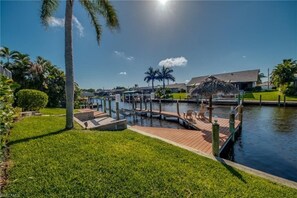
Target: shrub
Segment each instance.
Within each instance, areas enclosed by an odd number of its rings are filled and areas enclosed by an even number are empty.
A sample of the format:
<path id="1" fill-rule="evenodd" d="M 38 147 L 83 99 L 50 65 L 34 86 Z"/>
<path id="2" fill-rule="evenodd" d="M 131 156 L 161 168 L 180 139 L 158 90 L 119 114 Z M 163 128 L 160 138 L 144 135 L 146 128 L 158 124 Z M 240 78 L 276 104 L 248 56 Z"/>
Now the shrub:
<path id="1" fill-rule="evenodd" d="M 45 107 L 47 105 L 48 101 L 48 97 L 46 93 L 37 90 L 29 89 L 22 89 L 16 94 L 17 98 L 17 103 L 19 107 L 23 108 L 23 110 L 27 111 L 34 110 L 38 110 Z"/>
<path id="2" fill-rule="evenodd" d="M 11 128 L 13 122 L 14 114 L 14 110 L 12 105 L 14 101 L 13 91 L 15 88 L 15 84 L 12 80 L 5 77 L 0 74 L 0 138 L 1 136 L 0 145 L 1 149 L 0 154 L 0 162 L 4 161 L 4 156 L 6 145 L 7 140 L 10 128 Z"/>
<path id="3" fill-rule="evenodd" d="M 289 86 L 285 92 L 286 95 L 291 96 L 297 96 L 297 87 L 291 86 L 290 88 Z"/>

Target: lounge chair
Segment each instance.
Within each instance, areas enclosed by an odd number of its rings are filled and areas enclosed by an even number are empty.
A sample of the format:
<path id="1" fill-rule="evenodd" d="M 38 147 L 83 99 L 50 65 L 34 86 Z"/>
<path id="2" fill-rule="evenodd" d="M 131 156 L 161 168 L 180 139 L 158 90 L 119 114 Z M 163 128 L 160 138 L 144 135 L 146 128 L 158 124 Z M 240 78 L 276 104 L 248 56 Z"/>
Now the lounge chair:
<path id="1" fill-rule="evenodd" d="M 194 111 L 192 110 L 187 110 L 187 112 L 185 114 L 185 119 L 189 119 L 191 120 L 194 118 L 192 116 Z"/>
<path id="2" fill-rule="evenodd" d="M 205 117 L 205 115 L 204 115 L 206 111 L 206 107 L 205 104 L 201 103 L 201 105 L 198 113 L 197 116 L 198 119 L 204 119 Z"/>

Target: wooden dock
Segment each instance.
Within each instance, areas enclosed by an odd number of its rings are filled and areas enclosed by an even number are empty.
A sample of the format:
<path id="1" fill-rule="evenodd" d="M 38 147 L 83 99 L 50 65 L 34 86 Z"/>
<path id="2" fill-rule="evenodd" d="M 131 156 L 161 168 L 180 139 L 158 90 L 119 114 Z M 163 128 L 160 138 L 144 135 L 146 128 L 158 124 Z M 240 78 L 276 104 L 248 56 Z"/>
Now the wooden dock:
<path id="1" fill-rule="evenodd" d="M 208 119 L 198 119 L 193 115 L 191 119 L 186 118 L 183 113 L 181 116 L 174 112 L 170 112 L 153 110 L 141 110 L 137 108 L 134 112 L 140 115 L 151 116 L 157 116 L 161 119 L 176 118 L 179 123 L 195 130 L 183 129 L 176 129 L 155 127 L 133 126 L 132 125 L 131 129 L 142 134 L 154 137 L 163 140 L 171 142 L 182 147 L 186 147 L 191 149 L 195 151 L 201 152 L 207 154 L 212 154 L 212 123 L 209 122 Z M 219 133 L 219 142 L 220 154 L 228 144 L 232 142 L 232 134 L 229 128 L 229 119 L 224 118 L 213 118 L 213 120 L 216 119 L 220 126 Z M 235 119 L 234 127 L 235 129 L 234 133 L 238 133 L 240 129 L 240 121 L 237 119 Z"/>

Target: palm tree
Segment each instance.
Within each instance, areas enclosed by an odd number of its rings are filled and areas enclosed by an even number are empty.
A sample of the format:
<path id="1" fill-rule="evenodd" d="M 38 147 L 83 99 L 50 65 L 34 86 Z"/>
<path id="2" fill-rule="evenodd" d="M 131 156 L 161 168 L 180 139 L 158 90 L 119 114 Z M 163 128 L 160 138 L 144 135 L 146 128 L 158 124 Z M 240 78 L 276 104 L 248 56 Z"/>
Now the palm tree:
<path id="1" fill-rule="evenodd" d="M 151 80 L 152 84 L 152 90 L 154 93 L 154 82 L 155 80 L 159 80 L 158 77 L 159 70 L 157 70 L 159 69 L 155 70 L 151 67 L 149 67 L 148 71 L 145 72 L 145 76 L 146 75 L 144 79 L 144 82 L 145 80 L 148 84 Z"/>
<path id="2" fill-rule="evenodd" d="M 295 78 L 294 74 L 296 74 L 297 72 L 297 66 L 296 61 L 294 61 L 291 59 L 285 59 L 284 58 L 283 63 L 277 65 L 273 71 L 272 72 L 271 80 L 274 85 L 278 87 L 279 87 L 280 91 L 281 91 L 284 93 L 289 85 L 293 82 L 294 82 Z"/>
<path id="3" fill-rule="evenodd" d="M 73 128 L 73 120 L 74 98 L 74 84 L 73 63 L 72 40 L 72 26 L 73 10 L 74 0 L 66 0 L 65 23 L 65 60 L 66 82 L 66 129 L 70 129 Z M 110 29 L 115 29 L 119 28 L 119 23 L 117 17 L 116 11 L 108 0 L 79 0 L 80 3 L 90 16 L 91 22 L 95 29 L 96 33 L 96 39 L 99 46 L 102 31 L 101 26 L 98 19 L 98 15 L 102 16 L 106 19 L 107 25 Z M 55 12 L 59 5 L 59 0 L 43 0 L 41 10 L 41 18 L 43 25 L 48 26 L 48 20 Z"/>
<path id="4" fill-rule="evenodd" d="M 173 69 L 166 67 L 163 66 L 161 70 L 158 74 L 158 79 L 162 81 L 163 81 L 163 90 L 165 90 L 165 80 L 172 81 L 174 82 L 175 81 L 175 77 L 171 74 L 173 71 Z"/>
<path id="5" fill-rule="evenodd" d="M 18 52 L 16 51 L 9 51 L 11 50 L 7 47 L 2 47 L 0 51 L 0 56 L 1 58 L 6 59 L 6 63 L 4 63 L 4 68 L 10 69 L 11 62 L 9 61 L 14 58 Z"/>
<path id="6" fill-rule="evenodd" d="M 10 67 L 10 71 L 12 72 L 12 77 L 14 81 L 21 85 L 22 88 L 26 87 L 26 83 L 28 78 L 29 78 L 30 73 L 29 70 L 32 64 L 30 60 L 30 58 L 28 54 L 23 54 L 19 52 L 14 55 L 14 63 L 12 63 Z"/>

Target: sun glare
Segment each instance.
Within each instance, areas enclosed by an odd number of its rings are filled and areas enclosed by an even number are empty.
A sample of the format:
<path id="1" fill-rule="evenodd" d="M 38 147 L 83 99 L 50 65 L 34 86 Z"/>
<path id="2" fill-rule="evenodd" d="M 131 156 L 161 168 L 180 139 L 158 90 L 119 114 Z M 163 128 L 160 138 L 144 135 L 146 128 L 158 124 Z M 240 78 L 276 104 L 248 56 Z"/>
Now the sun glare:
<path id="1" fill-rule="evenodd" d="M 163 5 L 164 5 L 170 0 L 159 0 L 159 2 Z"/>

